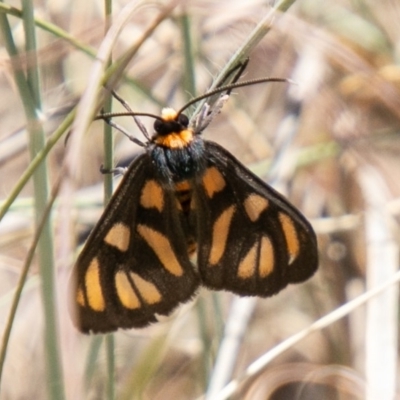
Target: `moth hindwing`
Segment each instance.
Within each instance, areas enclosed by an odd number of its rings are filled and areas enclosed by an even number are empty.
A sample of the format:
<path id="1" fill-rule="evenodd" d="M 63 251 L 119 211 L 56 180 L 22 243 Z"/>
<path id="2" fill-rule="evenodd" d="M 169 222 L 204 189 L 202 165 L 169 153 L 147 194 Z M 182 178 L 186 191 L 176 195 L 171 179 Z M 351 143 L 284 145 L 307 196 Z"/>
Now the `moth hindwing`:
<path id="1" fill-rule="evenodd" d="M 179 304 L 192 298 L 200 284 L 218 290 L 227 290 L 242 296 L 271 296 L 289 284 L 304 281 L 313 275 L 318 265 L 317 243 L 315 233 L 305 217 L 283 197 L 251 172 L 226 150 L 215 143 L 201 139 L 200 132 L 209 121 L 197 121 L 195 128 L 189 127 L 188 118 L 180 111 L 164 109 L 161 117 L 156 117 L 153 136 L 143 145 L 146 151 L 132 162 L 102 216 L 90 235 L 73 269 L 73 297 L 77 327 L 84 332 L 107 332 L 120 328 L 143 327 L 157 320 L 156 315 L 167 315 Z M 192 265 L 191 257 L 196 251 L 196 266 Z M 109 122 L 110 115 L 103 118 Z"/>

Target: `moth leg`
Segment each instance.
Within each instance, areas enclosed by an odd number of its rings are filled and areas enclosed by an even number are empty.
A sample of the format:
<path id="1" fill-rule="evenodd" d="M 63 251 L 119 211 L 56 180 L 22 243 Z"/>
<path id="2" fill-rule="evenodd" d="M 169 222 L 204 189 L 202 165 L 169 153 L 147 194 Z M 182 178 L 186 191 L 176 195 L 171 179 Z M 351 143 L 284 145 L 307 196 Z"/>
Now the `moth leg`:
<path id="1" fill-rule="evenodd" d="M 118 124 L 114 122 L 111 118 L 104 115 L 102 118 L 106 123 L 112 127 L 125 135 L 128 139 L 141 147 L 146 147 L 146 144 L 134 137 L 124 128 Z"/>
<path id="2" fill-rule="evenodd" d="M 208 103 L 205 103 L 200 112 L 193 125 L 193 128 L 198 134 L 205 130 L 215 117 L 217 115 L 220 113 L 222 108 L 229 98 L 229 95 L 223 93 L 216 102 L 214 106 L 211 108 Z"/>
<path id="3" fill-rule="evenodd" d="M 111 91 L 111 92 L 113 96 L 128 112 L 133 114 L 132 116 L 135 122 L 139 129 L 145 137 L 148 140 L 152 139 L 151 138 L 146 128 L 137 116 L 135 116 L 133 111 L 127 102 L 114 91 Z"/>
<path id="4" fill-rule="evenodd" d="M 106 174 L 119 174 L 124 175 L 128 168 L 126 167 L 117 167 L 109 169 L 104 167 L 102 164 L 100 167 L 100 172 L 105 175 Z"/>
<path id="5" fill-rule="evenodd" d="M 219 114 L 223 106 L 227 101 L 233 88 L 226 90 L 225 94 L 222 91 L 220 95 L 214 106 L 212 107 L 207 103 L 205 103 L 196 119 L 193 123 L 193 128 L 200 134 L 211 122 L 215 116 Z M 240 62 L 228 71 L 222 79 L 220 83 L 216 87 L 216 89 L 221 88 L 227 83 L 230 77 L 234 74 L 232 81 L 227 85 L 235 84 L 243 73 L 247 66 L 250 58 L 246 58 L 244 61 Z"/>

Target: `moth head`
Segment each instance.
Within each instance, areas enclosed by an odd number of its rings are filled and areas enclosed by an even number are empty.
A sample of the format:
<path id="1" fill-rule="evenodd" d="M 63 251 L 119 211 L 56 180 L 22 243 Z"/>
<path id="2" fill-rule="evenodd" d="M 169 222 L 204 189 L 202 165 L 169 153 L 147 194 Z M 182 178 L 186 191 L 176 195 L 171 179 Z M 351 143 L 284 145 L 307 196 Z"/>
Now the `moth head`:
<path id="1" fill-rule="evenodd" d="M 170 108 L 163 108 L 161 115 L 161 119 L 156 119 L 154 122 L 154 129 L 157 134 L 163 136 L 168 135 L 172 133 L 178 133 L 188 128 L 189 121 L 188 117 L 184 114 L 180 113 L 178 114 L 174 109 Z"/>

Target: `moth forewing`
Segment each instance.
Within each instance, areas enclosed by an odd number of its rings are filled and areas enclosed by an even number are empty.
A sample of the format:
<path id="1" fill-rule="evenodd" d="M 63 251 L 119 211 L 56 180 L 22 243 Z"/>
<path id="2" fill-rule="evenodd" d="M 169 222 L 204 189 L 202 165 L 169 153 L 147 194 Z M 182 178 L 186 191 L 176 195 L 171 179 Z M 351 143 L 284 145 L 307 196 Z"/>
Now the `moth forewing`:
<path id="1" fill-rule="evenodd" d="M 98 223 L 90 235 L 76 263 L 73 278 L 75 302 L 77 306 L 77 325 L 83 332 L 106 332 L 119 328 L 141 327 L 156 321 L 155 314 L 169 314 L 179 303 L 189 300 L 194 294 L 199 284 L 199 277 L 189 261 L 185 236 L 182 229 L 174 192 L 164 188 L 160 183 L 148 154 L 143 154 L 136 159 L 129 168 Z"/>
<path id="2" fill-rule="evenodd" d="M 196 198 L 199 205 L 198 212 L 199 237 L 198 242 L 198 264 L 203 284 L 212 288 L 232 291 L 240 295 L 260 296 L 265 297 L 277 293 L 288 284 L 308 279 L 317 270 L 318 260 L 316 238 L 311 226 L 303 216 L 283 197 L 253 174 L 221 146 L 211 142 L 206 142 L 206 150 L 209 155 L 209 163 L 202 182 L 196 189 Z M 212 175 L 213 179 L 206 178 Z"/>

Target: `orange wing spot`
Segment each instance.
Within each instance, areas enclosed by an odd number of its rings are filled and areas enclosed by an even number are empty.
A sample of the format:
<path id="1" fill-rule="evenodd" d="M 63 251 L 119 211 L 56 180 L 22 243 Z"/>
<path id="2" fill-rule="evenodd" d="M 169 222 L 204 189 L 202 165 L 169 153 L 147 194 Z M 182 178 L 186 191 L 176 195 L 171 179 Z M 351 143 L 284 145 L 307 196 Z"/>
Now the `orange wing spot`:
<path id="1" fill-rule="evenodd" d="M 137 289 L 140 293 L 144 300 L 149 304 L 154 304 L 160 302 L 162 299 L 162 295 L 154 284 L 144 279 L 137 274 L 131 272 L 130 274 Z"/>
<path id="2" fill-rule="evenodd" d="M 253 193 L 248 196 L 245 200 L 243 204 L 246 212 L 251 221 L 253 222 L 257 221 L 263 211 L 268 207 L 269 203 L 267 199 L 258 195 Z"/>
<path id="3" fill-rule="evenodd" d="M 176 191 L 180 192 L 183 191 L 187 191 L 191 190 L 191 186 L 189 181 L 188 180 L 184 180 L 176 183 L 175 186 Z"/>
<path id="4" fill-rule="evenodd" d="M 175 254 L 167 237 L 160 233 L 149 227 L 144 225 L 138 224 L 137 227 L 137 231 L 139 234 L 146 242 L 155 253 L 165 269 L 172 274 L 176 276 L 183 276 L 183 270 Z"/>
<path id="5" fill-rule="evenodd" d="M 145 208 L 156 208 L 160 212 L 162 212 L 164 205 L 164 193 L 162 187 L 154 180 L 148 180 L 145 184 L 142 189 L 140 200 L 140 204 Z"/>
<path id="6" fill-rule="evenodd" d="M 211 253 L 210 251 L 209 262 L 212 267 L 219 262 L 225 251 L 226 246 L 231 223 L 235 210 L 235 206 L 233 205 L 223 211 L 215 222 L 213 227 L 212 240 Z"/>
<path id="7" fill-rule="evenodd" d="M 258 269 L 260 278 L 265 278 L 271 273 L 273 272 L 274 268 L 274 251 L 273 246 L 269 238 L 264 235 L 261 239 L 260 257 Z"/>
<path id="8" fill-rule="evenodd" d="M 141 303 L 132 286 L 132 285 L 124 271 L 120 271 L 115 274 L 115 283 L 116 291 L 120 301 L 123 306 L 129 309 L 137 309 L 141 307 Z"/>
<path id="9" fill-rule="evenodd" d="M 237 276 L 242 279 L 246 279 L 252 277 L 254 274 L 256 269 L 257 253 L 258 243 L 255 243 L 248 252 L 243 258 L 240 262 L 238 269 Z"/>
<path id="10" fill-rule="evenodd" d="M 300 249 L 300 245 L 296 229 L 292 220 L 289 216 L 283 213 L 279 213 L 279 218 L 285 237 L 289 255 L 289 260 L 288 264 L 290 265 L 297 257 L 299 253 Z"/>
<path id="11" fill-rule="evenodd" d="M 212 198 L 214 194 L 223 190 L 226 185 L 225 179 L 223 177 L 216 167 L 211 167 L 206 170 L 202 179 L 204 187 L 209 198 Z"/>
<path id="12" fill-rule="evenodd" d="M 100 278 L 99 263 L 97 258 L 93 258 L 89 265 L 85 275 L 85 284 L 88 302 L 89 306 L 95 311 L 99 311 L 100 312 L 105 310 L 105 303 L 100 282 Z"/>
<path id="13" fill-rule="evenodd" d="M 106 243 L 116 248 L 122 252 L 124 252 L 128 249 L 130 241 L 130 230 L 127 226 L 122 223 L 115 223 L 111 228 L 104 239 Z"/>

